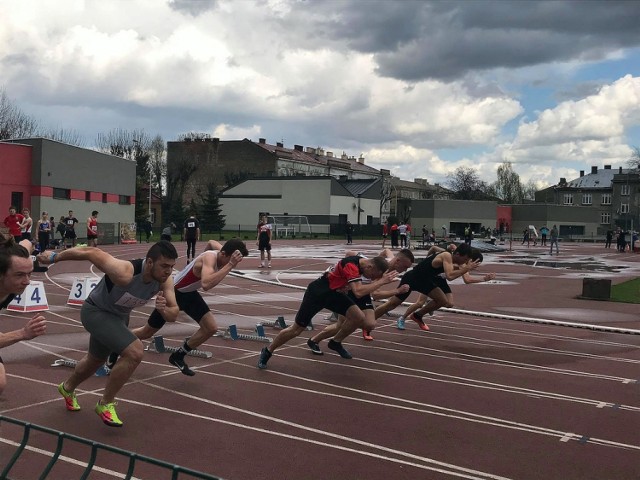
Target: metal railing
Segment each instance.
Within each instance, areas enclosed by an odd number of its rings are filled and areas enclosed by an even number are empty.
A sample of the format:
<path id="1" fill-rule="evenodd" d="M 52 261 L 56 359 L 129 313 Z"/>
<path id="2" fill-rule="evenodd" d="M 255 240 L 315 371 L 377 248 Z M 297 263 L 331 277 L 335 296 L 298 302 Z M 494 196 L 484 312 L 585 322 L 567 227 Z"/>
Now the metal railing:
<path id="1" fill-rule="evenodd" d="M 171 480 L 177 480 L 181 478 L 192 478 L 204 480 L 222 480 L 217 477 L 132 452 L 52 429 L 0 415 L 0 428 L 3 421 L 23 428 L 22 439 L 8 463 L 0 473 L 0 478 L 8 480 L 12 469 L 27 447 L 31 432 L 35 431 L 57 437 L 57 446 L 39 479 L 45 480 L 60 457 L 65 441 L 74 442 L 91 448 L 90 457 L 86 463 L 86 467 L 80 479 L 85 480 L 95 467 L 99 452 L 102 451 L 128 458 L 128 469 L 124 476 L 125 480 L 135 478 L 133 477 L 136 466 L 142 462 L 166 470 L 171 473 Z"/>

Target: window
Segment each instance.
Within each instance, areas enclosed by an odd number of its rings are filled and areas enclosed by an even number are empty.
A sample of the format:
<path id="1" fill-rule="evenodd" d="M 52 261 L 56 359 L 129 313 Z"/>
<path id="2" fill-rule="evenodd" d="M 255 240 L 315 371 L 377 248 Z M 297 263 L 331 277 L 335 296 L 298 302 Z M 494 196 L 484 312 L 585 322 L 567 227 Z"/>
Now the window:
<path id="1" fill-rule="evenodd" d="M 129 205 L 130 203 L 130 196 L 124 195 L 119 195 L 119 204 L 122 205 Z"/>
<path id="2" fill-rule="evenodd" d="M 629 205 L 628 203 L 624 203 L 620 205 L 620 212 L 621 214 L 625 214 L 629 213 Z"/>
<path id="3" fill-rule="evenodd" d="M 563 204 L 566 205 L 573 205 L 573 194 L 571 193 L 565 193 L 564 196 L 564 200 Z"/>
<path id="4" fill-rule="evenodd" d="M 69 189 L 65 189 L 53 187 L 53 198 L 58 199 L 62 199 L 69 200 L 70 198 L 70 191 Z"/>
<path id="5" fill-rule="evenodd" d="M 102 203 L 107 203 L 107 195 L 106 193 L 102 193 Z"/>
<path id="6" fill-rule="evenodd" d="M 604 205 L 611 205 L 611 193 L 603 193 L 601 197 L 601 204 Z"/>
<path id="7" fill-rule="evenodd" d="M 591 205 L 592 203 L 592 194 L 590 193 L 583 193 L 582 196 L 582 204 L 585 205 Z"/>
<path id="8" fill-rule="evenodd" d="M 85 191 L 85 200 L 86 202 L 90 202 L 91 200 L 91 192 L 89 191 Z"/>
<path id="9" fill-rule="evenodd" d="M 621 195 L 629 195 L 630 193 L 630 185 L 626 184 L 622 184 L 624 185 L 621 185 Z"/>
<path id="10" fill-rule="evenodd" d="M 611 223 L 611 214 L 608 212 L 601 212 L 601 224 L 605 224 L 610 225 Z"/>

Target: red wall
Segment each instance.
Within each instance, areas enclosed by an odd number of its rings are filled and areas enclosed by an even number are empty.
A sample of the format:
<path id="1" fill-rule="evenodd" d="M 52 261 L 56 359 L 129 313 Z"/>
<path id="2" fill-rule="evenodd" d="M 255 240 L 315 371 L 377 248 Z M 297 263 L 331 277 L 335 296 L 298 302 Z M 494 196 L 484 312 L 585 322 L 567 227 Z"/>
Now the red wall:
<path id="1" fill-rule="evenodd" d="M 512 206 L 497 206 L 497 215 L 496 228 L 500 231 L 500 224 L 503 223 L 504 232 L 510 232 L 512 224 Z"/>
<path id="2" fill-rule="evenodd" d="M 23 207 L 31 208 L 30 203 L 30 199 L 32 194 L 31 187 L 32 161 L 32 147 L 28 146 L 0 142 L 0 164 L 1 168 L 0 177 L 0 215 L 6 215 L 11 204 L 11 196 L 12 192 L 23 192 Z"/>

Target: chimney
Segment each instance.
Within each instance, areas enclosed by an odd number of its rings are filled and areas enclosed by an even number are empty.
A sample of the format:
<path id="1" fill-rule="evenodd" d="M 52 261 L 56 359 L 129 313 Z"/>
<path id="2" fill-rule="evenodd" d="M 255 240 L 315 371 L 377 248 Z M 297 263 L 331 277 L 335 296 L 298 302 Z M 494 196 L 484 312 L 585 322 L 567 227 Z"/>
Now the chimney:
<path id="1" fill-rule="evenodd" d="M 604 169 L 607 170 L 611 170 L 611 165 L 604 165 Z"/>
<path id="2" fill-rule="evenodd" d="M 622 171 L 622 167 L 619 167 L 619 174 L 620 174 L 624 173 Z"/>
<path id="3" fill-rule="evenodd" d="M 333 152 L 329 151 L 327 151 L 326 154 L 327 157 L 333 157 Z"/>
<path id="4" fill-rule="evenodd" d="M 281 142 L 277 142 L 276 146 L 282 148 L 283 148 L 283 143 Z"/>
<path id="5" fill-rule="evenodd" d="M 592 166 L 591 169 L 591 174 L 597 174 L 597 166 Z"/>
<path id="6" fill-rule="evenodd" d="M 566 183 L 566 179 L 565 177 L 561 177 L 559 183 L 559 185 L 566 185 L 567 181 Z"/>
<path id="7" fill-rule="evenodd" d="M 266 144 L 266 139 L 264 138 L 259 138 L 259 144 Z"/>
<path id="8" fill-rule="evenodd" d="M 312 154 L 312 155 L 316 153 L 316 149 L 312 147 L 306 147 L 306 153 L 311 154 Z"/>
<path id="9" fill-rule="evenodd" d="M 325 153 L 324 149 L 323 149 L 319 147 L 318 147 L 317 151 L 318 155 L 323 156 L 325 155 Z"/>
<path id="10" fill-rule="evenodd" d="M 583 177 L 584 175 L 584 170 L 580 170 L 580 177 Z"/>
<path id="11" fill-rule="evenodd" d="M 365 159 L 363 155 L 361 154 L 359 158 L 358 157 L 357 162 L 363 165 L 365 164 Z"/>
<path id="12" fill-rule="evenodd" d="M 342 161 L 343 160 L 347 160 L 349 159 L 346 153 L 344 151 L 341 156 Z"/>
<path id="13" fill-rule="evenodd" d="M 301 145 L 294 145 L 294 150 L 302 152 L 303 150 L 303 146 Z"/>

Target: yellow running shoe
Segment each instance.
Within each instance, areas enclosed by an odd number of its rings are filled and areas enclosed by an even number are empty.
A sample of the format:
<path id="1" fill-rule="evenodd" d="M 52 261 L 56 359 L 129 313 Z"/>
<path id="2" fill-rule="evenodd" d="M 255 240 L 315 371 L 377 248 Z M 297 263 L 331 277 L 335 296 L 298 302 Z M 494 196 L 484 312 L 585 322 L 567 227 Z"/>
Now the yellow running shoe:
<path id="1" fill-rule="evenodd" d="M 95 411 L 101 418 L 106 425 L 113 427 L 122 427 L 123 423 L 118 417 L 115 408 L 116 402 L 109 403 L 104 405 L 99 402 L 95 406 Z"/>
<path id="2" fill-rule="evenodd" d="M 72 411 L 79 411 L 81 408 L 78 402 L 76 397 L 75 392 L 67 392 L 64 387 L 64 382 L 58 385 L 58 389 L 59 393 L 63 396 L 67 410 Z"/>

